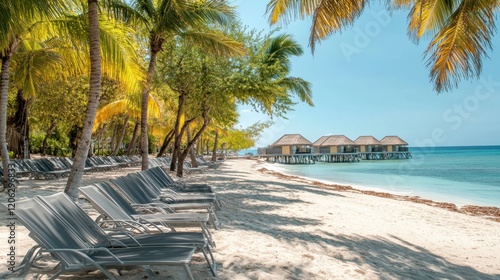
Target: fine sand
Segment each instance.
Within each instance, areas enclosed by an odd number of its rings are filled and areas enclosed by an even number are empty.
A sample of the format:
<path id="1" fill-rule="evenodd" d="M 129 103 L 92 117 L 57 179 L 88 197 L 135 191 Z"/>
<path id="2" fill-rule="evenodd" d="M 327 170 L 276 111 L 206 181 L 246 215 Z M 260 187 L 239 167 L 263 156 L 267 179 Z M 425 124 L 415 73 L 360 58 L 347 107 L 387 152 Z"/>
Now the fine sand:
<path id="1" fill-rule="evenodd" d="M 221 230 L 212 232 L 217 245 L 213 251 L 218 264 L 218 277 L 212 277 L 201 254 L 196 253 L 190 265 L 195 279 L 419 279 L 500 279 L 500 223 L 488 217 L 473 215 L 391 197 L 384 197 L 364 194 L 352 189 L 328 186 L 270 172 L 260 161 L 241 159 L 226 161 L 219 169 L 188 177 L 181 180 L 211 183 L 224 207 L 217 214 L 222 224 Z M 16 199 L 38 195 L 46 195 L 64 189 L 65 180 L 30 181 L 21 178 Z M 16 261 L 20 262 L 25 253 L 35 243 L 30 238 L 26 229 L 18 224 L 16 228 Z M 0 272 L 6 271 L 7 238 L 8 234 L 6 212 L 1 211 Z M 83 185 L 138 171 L 138 168 L 126 168 L 118 170 L 85 175 Z M 27 275 L 17 279 L 47 279 L 55 272 L 50 268 L 55 264 L 48 255 L 38 262 L 52 266 L 48 268 L 31 268 Z M 157 279 L 185 279 L 182 269 L 171 267 L 152 267 L 161 274 Z M 110 271 L 120 279 L 144 279 L 147 274 L 140 269 L 121 270 L 122 277 L 115 268 Z M 100 273 L 94 272 L 90 274 L 64 274 L 60 279 L 88 279 L 103 278 Z M 5 194 L 0 194 L 0 202 L 6 202 Z"/>

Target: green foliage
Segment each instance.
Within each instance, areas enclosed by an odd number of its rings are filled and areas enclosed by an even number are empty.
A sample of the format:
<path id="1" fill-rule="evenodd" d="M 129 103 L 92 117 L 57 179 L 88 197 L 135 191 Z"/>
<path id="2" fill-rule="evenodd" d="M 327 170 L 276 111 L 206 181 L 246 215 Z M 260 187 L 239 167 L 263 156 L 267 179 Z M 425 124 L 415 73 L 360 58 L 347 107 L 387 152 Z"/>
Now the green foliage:
<path id="1" fill-rule="evenodd" d="M 71 150 L 68 145 L 69 141 L 68 137 L 59 133 L 56 131 L 52 136 L 47 139 L 46 149 L 45 152 L 47 155 L 51 155 L 60 157 L 71 156 Z M 30 148 L 32 153 L 42 153 L 42 147 L 45 136 L 44 134 L 34 134 L 30 136 Z"/>
<path id="2" fill-rule="evenodd" d="M 148 152 L 149 154 L 156 153 L 157 141 L 157 140 L 154 136 L 150 135 L 148 135 Z"/>
<path id="3" fill-rule="evenodd" d="M 227 149 L 230 150 L 236 151 L 250 148 L 255 146 L 256 141 L 258 140 L 263 130 L 271 126 L 273 122 L 269 121 L 264 123 L 258 122 L 245 129 L 240 129 L 232 128 L 227 131 L 220 139 L 220 144 L 225 144 Z"/>
<path id="4" fill-rule="evenodd" d="M 45 133 L 50 126 L 55 123 L 59 131 L 63 134 L 67 134 L 74 125 L 82 126 L 84 114 L 88 97 L 88 78 L 84 77 L 72 78 L 64 80 L 60 80 L 45 84 L 39 88 L 37 96 L 30 105 L 30 114 L 29 119 L 32 131 L 36 133 Z"/>

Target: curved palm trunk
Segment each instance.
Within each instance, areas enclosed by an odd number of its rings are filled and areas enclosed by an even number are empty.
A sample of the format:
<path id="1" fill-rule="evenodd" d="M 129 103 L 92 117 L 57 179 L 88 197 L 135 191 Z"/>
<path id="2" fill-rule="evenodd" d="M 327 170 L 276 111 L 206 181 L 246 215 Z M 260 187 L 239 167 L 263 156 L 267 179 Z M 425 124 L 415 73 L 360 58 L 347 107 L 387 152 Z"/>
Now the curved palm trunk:
<path id="1" fill-rule="evenodd" d="M 148 169 L 148 132 L 147 126 L 148 114 L 148 107 L 149 93 L 152 86 L 152 80 L 155 72 L 155 68 L 157 56 L 158 53 L 161 48 L 161 43 L 156 43 L 152 42 L 151 44 L 150 59 L 146 83 L 142 92 L 141 105 L 141 150 L 142 166 L 142 170 Z"/>
<path id="2" fill-rule="evenodd" d="M 125 118 L 121 132 L 116 146 L 114 150 L 112 155 L 115 156 L 116 156 L 122 145 L 125 133 L 126 133 L 127 123 L 128 125 L 129 115 L 127 114 L 126 113 Z"/>
<path id="3" fill-rule="evenodd" d="M 9 69 L 12 56 L 15 52 L 17 48 L 19 42 L 17 38 L 14 38 L 11 42 L 8 49 L 5 49 L 1 58 L 2 63 L 0 77 L 0 154 L 2 161 L 2 167 L 6 175 L 9 168 L 9 157 L 7 143 L 7 109 L 9 84 L 10 74 Z M 3 187 L 6 188 L 8 187 L 8 176 L 3 176 L 2 183 Z"/>
<path id="4" fill-rule="evenodd" d="M 99 37 L 98 14 L 98 0 L 88 0 L 89 18 L 90 52 L 90 66 L 91 64 L 90 81 L 89 98 L 83 126 L 82 134 L 80 139 L 71 170 L 66 186 L 65 191 L 69 196 L 76 200 L 78 196 L 78 189 L 83 176 L 85 164 L 90 146 L 93 127 L 97 110 L 101 88 L 101 68 L 100 45 Z"/>
<path id="5" fill-rule="evenodd" d="M 134 128 L 132 138 L 129 144 L 128 143 L 127 152 L 127 156 L 130 156 L 133 152 L 135 150 L 137 137 L 138 131 L 140 127 L 140 120 L 137 120 L 135 125 Z"/>

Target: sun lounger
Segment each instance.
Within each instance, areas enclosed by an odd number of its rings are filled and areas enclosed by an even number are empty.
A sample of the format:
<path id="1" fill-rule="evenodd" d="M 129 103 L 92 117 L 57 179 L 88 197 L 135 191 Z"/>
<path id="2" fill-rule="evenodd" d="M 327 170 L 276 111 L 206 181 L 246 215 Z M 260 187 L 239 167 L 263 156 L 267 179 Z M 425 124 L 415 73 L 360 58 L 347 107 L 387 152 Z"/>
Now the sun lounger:
<path id="1" fill-rule="evenodd" d="M 152 212 L 159 210 L 156 208 L 143 208 L 151 214 L 141 214 L 131 207 L 127 201 L 107 183 L 100 183 L 93 186 L 80 187 L 80 191 L 92 205 L 102 216 L 98 221 L 106 223 L 113 223 L 115 227 L 136 228 L 141 229 L 146 226 L 151 225 L 160 231 L 163 230 L 157 226 L 174 230 L 178 227 L 199 227 L 211 246 L 216 246 L 211 234 L 208 229 L 207 224 L 210 216 L 206 213 L 178 213 Z M 148 231 L 146 227 L 145 231 Z"/>
<path id="2" fill-rule="evenodd" d="M 49 279 L 56 279 L 60 274 L 69 272 L 80 271 L 99 270 L 110 279 L 117 279 L 108 271 L 107 267 L 115 267 L 122 268 L 132 266 L 142 266 L 145 270 L 154 275 L 149 266 L 155 265 L 180 266 L 184 268 L 188 279 L 194 279 L 189 267 L 192 256 L 196 248 L 187 246 L 171 247 L 158 246 L 154 247 L 112 248 L 90 246 L 88 240 L 83 239 L 72 230 L 63 222 L 52 215 L 47 211 L 42 211 L 43 208 L 39 202 L 34 199 L 27 199 L 16 203 L 16 208 L 14 212 L 19 220 L 23 223 L 30 232 L 30 236 L 38 243 L 37 249 L 28 251 L 31 256 L 27 256 L 28 261 L 21 262 L 28 267 L 31 265 L 30 261 L 34 260 L 36 255 L 50 253 L 59 263 L 59 271 Z"/>
<path id="3" fill-rule="evenodd" d="M 214 276 L 215 276 L 216 264 L 211 250 L 208 246 L 207 238 L 200 232 L 173 232 L 153 234 L 146 234 L 132 235 L 131 232 L 115 232 L 109 237 L 102 228 L 96 223 L 64 193 L 58 193 L 53 195 L 43 197 L 38 195 L 35 200 L 39 201 L 51 211 L 54 216 L 67 224 L 80 238 L 89 242 L 91 246 L 112 248 L 121 247 L 166 246 L 196 246 L 203 254 Z"/>
<path id="4" fill-rule="evenodd" d="M 156 196 L 151 190 L 141 185 L 136 184 L 136 182 L 131 182 L 127 176 L 123 176 L 111 180 L 112 183 L 123 193 L 127 200 L 133 204 L 138 205 L 158 207 L 166 210 L 167 211 L 173 211 L 177 212 L 180 210 L 205 210 L 210 215 L 210 223 L 217 229 L 219 229 L 219 223 L 216 215 L 214 211 L 215 206 L 213 202 L 205 202 L 197 203 L 199 202 L 181 203 L 169 203 L 158 198 Z"/>

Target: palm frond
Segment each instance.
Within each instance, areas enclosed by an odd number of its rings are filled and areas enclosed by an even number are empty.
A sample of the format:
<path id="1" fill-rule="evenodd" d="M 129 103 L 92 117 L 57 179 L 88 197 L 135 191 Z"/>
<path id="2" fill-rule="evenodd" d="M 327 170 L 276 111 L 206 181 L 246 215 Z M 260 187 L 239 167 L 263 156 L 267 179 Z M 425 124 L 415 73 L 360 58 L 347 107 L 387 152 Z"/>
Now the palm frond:
<path id="1" fill-rule="evenodd" d="M 314 104 L 312 100 L 312 94 L 311 83 L 301 78 L 295 77 L 285 77 L 287 78 L 283 79 L 279 82 L 281 86 L 285 88 L 289 91 L 295 95 L 303 102 L 309 105 L 310 106 L 314 107 Z"/>
<path id="2" fill-rule="evenodd" d="M 140 97 L 140 94 L 131 94 L 133 95 L 128 95 L 126 99 L 122 99 L 110 103 L 98 110 L 97 112 L 93 129 L 94 132 L 103 124 L 107 122 L 117 115 L 122 114 L 128 114 L 131 118 L 136 118 L 140 117 L 140 105 L 137 107 L 135 104 L 134 99 L 135 95 Z M 159 102 L 156 98 L 149 94 L 148 109 L 148 118 L 157 118 L 160 116 L 161 106 Z"/>
<path id="3" fill-rule="evenodd" d="M 317 0 L 272 0 L 267 4 L 266 11 L 269 15 L 269 20 L 270 24 L 276 24 L 280 22 L 285 25 L 289 24 L 292 20 L 299 19 L 303 19 L 308 16 L 314 13 L 315 10 L 318 6 L 321 1 Z"/>
<path id="4" fill-rule="evenodd" d="M 108 121 L 118 114 L 123 114 L 128 113 L 127 106 L 127 101 L 124 99 L 116 101 L 115 101 L 108 104 L 97 111 L 95 121 L 94 120 L 93 132 L 97 131 L 97 130 L 100 126 Z"/>
<path id="5" fill-rule="evenodd" d="M 144 18 L 146 18 L 153 19 L 157 17 L 157 13 L 154 5 L 154 1 L 152 0 L 133 0 L 135 1 L 131 1 L 131 6 L 136 10 L 143 14 Z"/>
<path id="6" fill-rule="evenodd" d="M 118 22 L 102 19 L 99 23 L 101 46 L 102 67 L 103 73 L 120 81 L 127 87 L 128 91 L 137 91 L 142 87 L 142 82 L 145 78 L 144 70 L 139 66 L 139 59 L 137 56 L 137 50 L 138 48 L 132 38 L 133 30 L 118 23 Z"/>
<path id="7" fill-rule="evenodd" d="M 459 1 L 455 0 L 422 0 L 416 2 L 411 9 L 408 16 L 409 20 L 408 33 L 411 39 L 417 42 L 426 32 L 432 36 L 442 28 L 447 23 L 449 18 L 457 7 Z"/>
<path id="8" fill-rule="evenodd" d="M 62 71 L 62 58 L 59 53 L 48 49 L 35 50 L 37 51 L 20 52 L 14 57 L 13 66 L 14 69 L 12 77 L 13 83 L 17 85 L 18 88 L 22 88 L 26 97 L 36 96 L 37 90 L 42 83 L 49 81 L 58 77 L 64 77 L 64 71 Z"/>
<path id="9" fill-rule="evenodd" d="M 334 33 L 339 31 L 348 26 L 353 24 L 354 20 L 360 16 L 369 0 L 347 0 L 343 1 L 333 0 L 326 0 L 321 2 L 314 11 L 309 42 L 312 52 L 314 52 L 316 43 Z"/>
<path id="10" fill-rule="evenodd" d="M 491 39 L 495 30 L 495 17 L 493 8 L 497 1 L 493 0 L 463 0 L 457 9 L 451 16 L 449 21 L 434 38 L 426 51 L 426 55 L 430 55 L 427 61 L 427 65 L 431 68 L 430 76 L 437 92 L 447 91 L 456 86 L 463 77 L 468 78 L 480 75 L 482 66 L 482 59 L 487 57 L 486 51 L 492 48 Z"/>
<path id="11" fill-rule="evenodd" d="M 155 17 L 149 14 L 151 7 L 154 14 L 154 12 L 154 8 L 151 1 L 145 0 L 133 1 L 131 5 L 126 2 L 122 0 L 101 0 L 101 5 L 108 15 L 108 17 L 112 18 L 116 20 L 120 20 L 126 23 L 131 26 L 137 27 L 139 23 L 147 25 L 150 17 Z M 142 2 L 144 2 L 144 7 L 142 7 Z"/>
<path id="12" fill-rule="evenodd" d="M 290 56 L 299 56 L 303 54 L 303 48 L 287 34 L 281 34 L 271 39 L 269 46 L 266 50 L 266 60 L 264 63 L 267 65 L 272 65 L 278 62 L 283 68 L 288 70 L 290 67 Z"/>
<path id="13" fill-rule="evenodd" d="M 214 31 L 186 31 L 178 35 L 180 36 L 191 44 L 199 46 L 204 49 L 215 55 L 224 56 L 235 56 L 247 54 L 244 45 L 244 44 L 224 35 L 222 32 Z"/>

